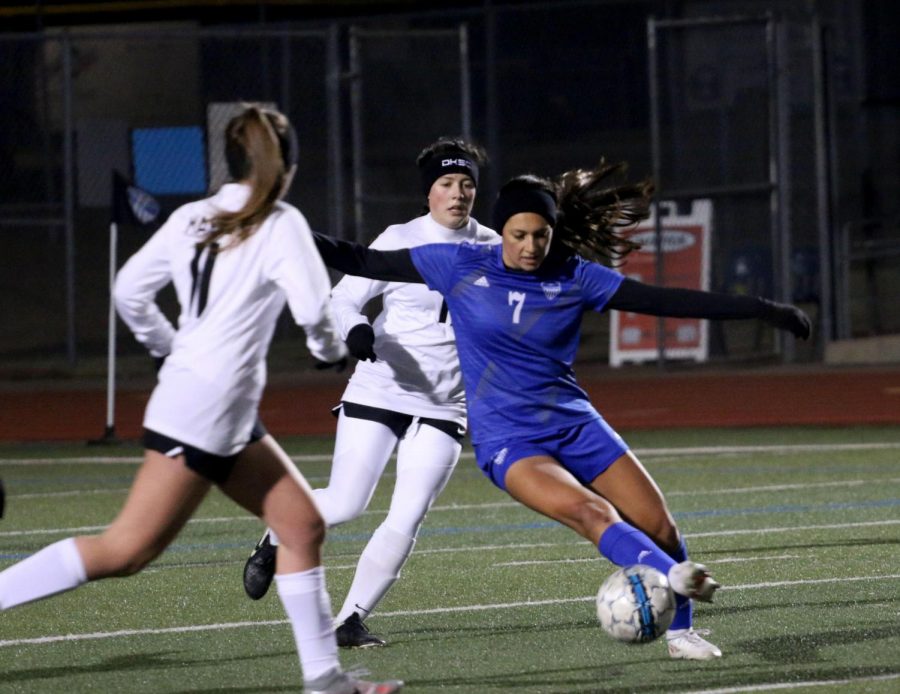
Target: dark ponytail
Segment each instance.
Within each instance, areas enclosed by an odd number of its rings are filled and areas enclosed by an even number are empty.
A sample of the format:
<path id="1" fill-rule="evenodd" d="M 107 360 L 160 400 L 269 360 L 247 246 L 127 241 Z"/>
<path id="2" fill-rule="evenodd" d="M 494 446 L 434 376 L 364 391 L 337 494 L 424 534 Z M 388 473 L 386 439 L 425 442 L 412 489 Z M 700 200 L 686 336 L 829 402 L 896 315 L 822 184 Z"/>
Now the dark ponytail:
<path id="1" fill-rule="evenodd" d="M 646 179 L 638 183 L 623 182 L 616 185 L 614 179 L 623 176 L 627 169 L 625 161 L 610 165 L 603 160 L 593 169 L 574 169 L 561 174 L 556 180 L 558 216 L 554 231 L 555 238 L 583 257 L 598 262 L 619 261 L 641 245 L 622 237 L 618 230 L 630 227 L 648 217 L 650 203 L 654 188 L 653 183 Z"/>

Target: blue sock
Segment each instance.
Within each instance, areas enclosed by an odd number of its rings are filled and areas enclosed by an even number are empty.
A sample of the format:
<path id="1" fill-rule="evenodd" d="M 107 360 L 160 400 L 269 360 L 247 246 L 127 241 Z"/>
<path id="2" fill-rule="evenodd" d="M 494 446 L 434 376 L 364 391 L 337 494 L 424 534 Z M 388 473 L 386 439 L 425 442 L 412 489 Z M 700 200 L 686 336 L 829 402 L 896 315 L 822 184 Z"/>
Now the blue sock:
<path id="1" fill-rule="evenodd" d="M 676 614 L 669 630 L 688 629 L 692 627 L 692 602 L 688 597 L 676 593 Z M 678 548 L 670 554 L 672 558 L 676 563 L 680 563 L 688 559 L 686 544 L 681 536 Z"/>
<path id="2" fill-rule="evenodd" d="M 602 555 L 616 565 L 623 566 L 642 564 L 648 565 L 660 571 L 667 576 L 669 570 L 676 562 L 658 547 L 645 533 L 625 522 L 619 522 L 608 527 L 601 537 L 598 547 Z"/>

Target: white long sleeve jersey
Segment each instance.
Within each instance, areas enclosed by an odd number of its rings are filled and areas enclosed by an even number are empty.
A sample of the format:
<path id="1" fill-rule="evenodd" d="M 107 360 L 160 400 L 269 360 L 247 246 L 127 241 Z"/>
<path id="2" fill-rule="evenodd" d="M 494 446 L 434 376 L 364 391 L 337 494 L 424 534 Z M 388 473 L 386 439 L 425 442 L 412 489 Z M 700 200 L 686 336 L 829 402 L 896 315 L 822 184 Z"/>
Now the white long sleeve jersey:
<path id="1" fill-rule="evenodd" d="M 382 295 L 383 309 L 374 322 L 376 362 L 362 361 L 358 363 L 343 395 L 343 400 L 411 415 L 453 421 L 462 427 L 466 425 L 465 397 L 452 325 L 441 295 L 420 284 L 375 281 L 346 275 L 332 290 L 332 305 L 344 338 L 355 325 L 368 321 L 361 309 L 374 297 Z M 438 224 L 429 213 L 400 225 L 391 225 L 370 244 L 373 249 L 393 250 L 433 243 L 498 243 L 501 237 L 472 218 L 463 229 L 449 229 Z"/>
<path id="2" fill-rule="evenodd" d="M 117 274 L 114 293 L 117 310 L 136 337 L 155 356 L 167 356 L 144 416 L 145 427 L 216 455 L 233 455 L 245 445 L 255 421 L 266 378 L 265 359 L 278 317 L 286 301 L 296 322 L 305 330 L 307 347 L 317 359 L 334 362 L 346 354 L 346 349 L 338 334 L 329 301 L 331 283 L 304 216 L 294 207 L 281 202 L 249 238 L 230 248 L 228 236 L 221 239 L 216 254 L 196 246 L 208 229 L 207 221 L 219 210 L 240 210 L 251 190 L 243 184 L 226 184 L 212 197 L 180 207 Z M 154 302 L 157 291 L 172 281 L 181 308 L 176 331 Z"/>

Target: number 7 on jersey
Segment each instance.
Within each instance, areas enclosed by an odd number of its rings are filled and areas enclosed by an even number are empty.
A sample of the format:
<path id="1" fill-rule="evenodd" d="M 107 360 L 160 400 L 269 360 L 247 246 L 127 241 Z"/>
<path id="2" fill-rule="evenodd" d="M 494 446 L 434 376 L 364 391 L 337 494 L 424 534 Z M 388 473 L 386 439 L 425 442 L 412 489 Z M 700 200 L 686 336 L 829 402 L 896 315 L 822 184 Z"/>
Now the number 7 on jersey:
<path id="1" fill-rule="evenodd" d="M 512 320 L 513 324 L 519 324 L 522 310 L 526 296 L 525 293 L 510 290 L 508 296 L 508 305 L 515 306 L 513 313 Z"/>

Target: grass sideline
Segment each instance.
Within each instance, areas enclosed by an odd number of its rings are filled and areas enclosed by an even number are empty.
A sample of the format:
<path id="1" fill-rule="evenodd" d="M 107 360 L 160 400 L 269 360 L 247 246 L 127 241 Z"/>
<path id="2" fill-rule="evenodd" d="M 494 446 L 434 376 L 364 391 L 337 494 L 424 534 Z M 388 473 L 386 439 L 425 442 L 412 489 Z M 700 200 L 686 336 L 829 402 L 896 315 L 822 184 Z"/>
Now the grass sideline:
<path id="1" fill-rule="evenodd" d="M 362 666 L 376 675 L 403 677 L 410 692 L 699 692 L 790 691 L 900 692 L 900 428 L 894 427 L 644 431 L 626 437 L 664 490 L 695 558 L 706 563 L 723 586 L 714 604 L 696 606 L 696 626 L 709 629 L 725 657 L 707 664 L 670 661 L 662 643 L 628 646 L 613 642 L 598 629 L 592 595 L 614 567 L 571 532 L 518 505 L 488 483 L 474 465 L 469 450 L 428 518 L 403 576 L 368 623 L 390 642 L 389 648 L 341 652 L 345 667 Z M 289 628 L 274 594 L 255 604 L 244 597 L 239 578 L 243 563 L 263 526 L 214 491 L 169 550 L 137 577 L 99 582 L 50 600 L 0 613 L 0 693 L 163 692 L 252 693 L 301 691 L 300 676 Z M 7 515 L 0 524 L 0 569 L 57 539 L 103 527 L 120 507 L 141 452 L 135 445 L 100 449 L 78 445 L 0 445 L 0 474 L 8 487 Z M 329 532 L 325 564 L 335 610 L 350 583 L 357 556 L 389 505 L 391 467 L 364 516 Z M 315 487 L 326 484 L 331 439 L 282 440 Z"/>

